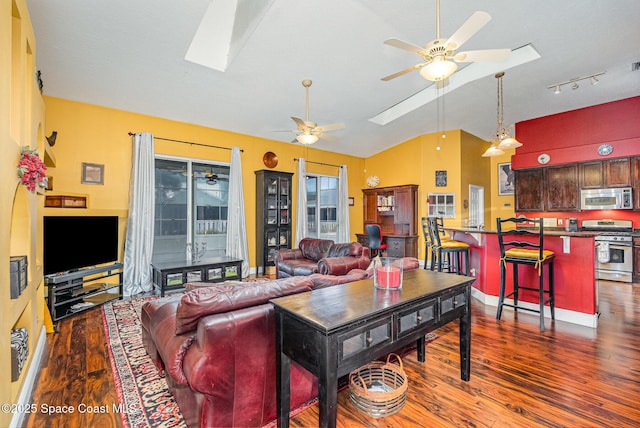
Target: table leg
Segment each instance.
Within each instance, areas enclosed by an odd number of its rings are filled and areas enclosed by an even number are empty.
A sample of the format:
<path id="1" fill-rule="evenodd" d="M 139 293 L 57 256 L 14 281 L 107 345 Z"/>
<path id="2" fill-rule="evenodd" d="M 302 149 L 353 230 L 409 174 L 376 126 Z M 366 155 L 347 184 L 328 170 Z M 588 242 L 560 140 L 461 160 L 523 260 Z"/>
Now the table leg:
<path id="1" fill-rule="evenodd" d="M 426 343 L 425 336 L 423 335 L 416 341 L 417 351 L 417 360 L 420 362 L 425 362 L 426 358 L 425 343 Z"/>
<path id="2" fill-rule="evenodd" d="M 470 362 L 471 328 L 471 319 L 470 302 L 467 300 L 467 307 L 464 315 L 460 319 L 460 361 L 461 379 L 467 381 L 470 379 Z"/>
<path id="3" fill-rule="evenodd" d="M 282 352 L 283 345 L 282 328 L 282 315 L 276 312 L 276 386 L 277 426 L 281 428 L 289 428 L 290 398 L 290 365 L 291 361 L 289 357 Z"/>
<path id="4" fill-rule="evenodd" d="M 335 428 L 337 417 L 337 353 L 335 351 L 337 344 L 333 342 L 333 346 L 325 342 L 322 351 L 321 365 L 318 378 L 319 400 L 319 427 L 324 428 Z M 334 350 L 332 353 L 330 349 Z"/>

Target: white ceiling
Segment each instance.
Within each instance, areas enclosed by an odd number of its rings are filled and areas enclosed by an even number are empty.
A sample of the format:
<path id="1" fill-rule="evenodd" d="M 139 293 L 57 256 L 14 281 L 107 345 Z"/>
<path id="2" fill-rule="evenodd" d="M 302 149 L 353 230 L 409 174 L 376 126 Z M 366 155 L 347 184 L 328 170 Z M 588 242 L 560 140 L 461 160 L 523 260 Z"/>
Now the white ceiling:
<path id="1" fill-rule="evenodd" d="M 489 141 L 496 130 L 496 80 L 492 74 L 444 93 L 445 124 L 436 122 L 436 101 L 430 102 L 383 126 L 368 120 L 383 111 L 430 86 L 416 71 L 384 83 L 380 78 L 420 62 L 419 56 L 382 44 L 392 36 L 421 46 L 436 38 L 436 0 L 276 0 L 261 14 L 251 10 L 252 0 L 27 0 L 37 42 L 37 68 L 42 71 L 45 95 L 58 97 L 286 142 L 290 142 L 295 135 L 274 131 L 295 129 L 291 116 L 305 117 L 305 90 L 300 81 L 311 78 L 309 117 L 319 125 L 343 121 L 347 128 L 330 133 L 338 138 L 338 142 L 319 141 L 314 147 L 364 158 L 416 136 L 445 129 L 461 129 Z M 533 46 L 542 58 L 508 69 L 504 78 L 504 120 L 508 124 L 569 110 L 640 95 L 640 71 L 632 71 L 632 63 L 640 62 L 640 2 L 636 0 L 490 0 L 441 0 L 441 36 L 449 37 L 477 10 L 487 11 L 493 19 L 464 45 L 463 50 Z M 236 25 L 225 71 L 219 71 L 184 59 L 208 6 L 211 2 L 224 8 L 237 4 Z M 565 85 L 558 96 L 546 86 L 606 70 L 596 87 L 583 80 L 576 91 Z M 180 139 L 179 135 L 158 135 Z M 132 129 L 150 132 L 154 129 Z"/>

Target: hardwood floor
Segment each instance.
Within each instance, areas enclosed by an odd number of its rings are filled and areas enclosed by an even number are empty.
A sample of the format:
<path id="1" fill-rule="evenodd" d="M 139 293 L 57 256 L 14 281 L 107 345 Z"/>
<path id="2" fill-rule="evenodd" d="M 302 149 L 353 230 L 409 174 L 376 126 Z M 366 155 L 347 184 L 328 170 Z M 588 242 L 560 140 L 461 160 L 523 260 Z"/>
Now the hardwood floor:
<path id="1" fill-rule="evenodd" d="M 347 389 L 339 392 L 338 427 L 345 427 L 611 427 L 640 427 L 640 285 L 602 282 L 599 287 L 601 313 L 597 330 L 561 322 L 547 323 L 547 332 L 539 333 L 537 314 L 518 313 L 516 320 L 512 311 L 506 310 L 501 321 L 495 321 L 495 308 L 473 301 L 471 378 L 469 382 L 460 381 L 458 325 L 448 325 L 435 332 L 441 337 L 427 346 L 427 361 L 423 364 L 417 363 L 414 351 L 402 359 L 410 382 L 407 404 L 399 413 L 384 419 L 376 419 L 363 415 L 350 403 Z M 76 406 L 80 403 L 98 406 L 117 402 L 99 310 L 91 310 L 59 322 L 60 333 L 48 335 L 46 352 L 32 400 L 39 408 L 42 404 Z M 26 419 L 26 427 L 121 427 L 119 416 L 112 414 L 43 414 L 39 412 Z M 317 404 L 293 418 L 291 427 L 312 427 L 318 424 Z"/>

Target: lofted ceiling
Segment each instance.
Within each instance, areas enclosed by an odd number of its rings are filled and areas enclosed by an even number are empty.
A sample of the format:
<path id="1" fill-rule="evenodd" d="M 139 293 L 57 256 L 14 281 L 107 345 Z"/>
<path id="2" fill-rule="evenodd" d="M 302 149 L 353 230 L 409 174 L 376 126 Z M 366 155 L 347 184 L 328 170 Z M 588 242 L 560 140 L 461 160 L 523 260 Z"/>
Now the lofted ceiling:
<path id="1" fill-rule="evenodd" d="M 444 103 L 429 95 L 385 126 L 370 120 L 396 104 L 437 90 L 416 71 L 384 83 L 380 78 L 420 62 L 417 55 L 383 44 L 387 38 L 397 38 L 421 46 L 436 38 L 436 0 L 145 0 L 27 0 L 37 42 L 37 67 L 42 73 L 46 95 L 135 112 L 290 143 L 295 134 L 275 131 L 295 129 L 291 116 L 305 118 L 305 90 L 301 83 L 305 78 L 314 81 L 309 90 L 309 118 L 321 125 L 342 121 L 347 127 L 330 133 L 339 140 L 318 142 L 313 147 L 364 158 L 419 135 L 449 129 L 462 129 L 489 142 L 496 130 L 496 81 L 492 68 L 476 81 L 461 82 L 464 63 L 444 90 Z M 640 71 L 633 71 L 633 64 L 640 62 L 640 4 L 637 0 L 491 0 L 441 0 L 441 37 L 450 37 L 477 9 L 489 13 L 493 19 L 462 46 L 462 50 L 532 47 L 541 57 L 519 65 L 504 64 L 504 114 L 505 124 L 640 95 Z M 584 79 L 574 91 L 566 84 L 558 95 L 547 86 L 604 71 L 595 87 Z M 438 103 L 445 116 L 437 121 Z M 207 55 L 208 43 L 214 55 Z M 153 133 L 153 129 L 135 129 Z"/>

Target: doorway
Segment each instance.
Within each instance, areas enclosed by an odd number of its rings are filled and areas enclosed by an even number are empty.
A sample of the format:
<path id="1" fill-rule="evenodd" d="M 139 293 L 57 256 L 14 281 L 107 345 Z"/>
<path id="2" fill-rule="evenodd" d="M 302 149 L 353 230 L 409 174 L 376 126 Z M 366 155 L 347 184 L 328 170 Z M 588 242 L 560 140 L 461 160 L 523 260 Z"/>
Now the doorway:
<path id="1" fill-rule="evenodd" d="M 469 216 L 468 227 L 476 227 L 484 229 L 484 187 L 475 185 L 469 185 Z"/>

